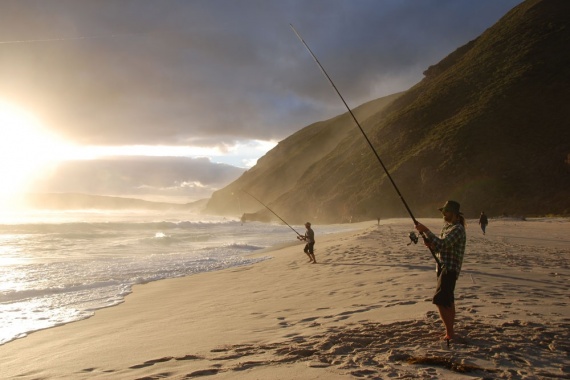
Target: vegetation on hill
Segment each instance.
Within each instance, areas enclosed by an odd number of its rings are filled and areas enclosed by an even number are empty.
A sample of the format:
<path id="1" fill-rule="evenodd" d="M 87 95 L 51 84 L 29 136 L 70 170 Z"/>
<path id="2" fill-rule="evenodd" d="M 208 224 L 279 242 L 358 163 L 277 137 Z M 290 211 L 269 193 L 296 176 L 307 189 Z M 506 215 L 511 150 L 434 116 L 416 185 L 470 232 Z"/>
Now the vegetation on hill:
<path id="1" fill-rule="evenodd" d="M 243 174 L 240 178 L 224 188 L 214 193 L 207 205 L 205 212 L 211 214 L 241 215 L 245 213 L 254 212 L 264 208 L 261 204 L 245 192 L 248 192 L 266 204 L 281 196 L 284 192 L 293 191 L 298 181 L 307 174 L 307 170 L 314 164 L 336 149 L 343 140 L 354 136 L 352 128 L 347 128 L 353 121 L 347 113 L 328 120 L 319 122 L 310 125 L 283 140 L 263 157 L 259 159 L 256 165 Z M 395 94 L 368 102 L 352 110 L 360 120 L 367 120 L 372 118 L 401 94 Z M 270 218 L 267 214 L 264 219 Z"/>
<path id="2" fill-rule="evenodd" d="M 409 90 L 393 98 L 386 98 L 368 103 L 366 117 L 355 113 L 415 216 L 437 216 L 437 208 L 448 199 L 458 200 L 466 217 L 475 218 L 483 209 L 489 215 L 570 215 L 570 108 L 566 104 L 570 96 L 570 55 L 567 51 L 570 44 L 570 2 L 563 0 L 527 0 L 512 10 L 475 40 L 464 45 L 424 72 L 425 78 Z M 214 194 L 207 205 L 206 212 L 236 214 L 236 203 L 245 212 L 259 211 L 257 216 L 267 218 L 267 211 L 250 199 L 245 203 L 246 195 L 240 196 L 241 203 L 230 197 L 241 188 L 247 188 L 290 223 L 301 223 L 307 220 L 319 223 L 406 216 L 407 212 L 392 185 L 347 113 L 333 119 L 311 125 L 284 140 L 234 183 Z"/>

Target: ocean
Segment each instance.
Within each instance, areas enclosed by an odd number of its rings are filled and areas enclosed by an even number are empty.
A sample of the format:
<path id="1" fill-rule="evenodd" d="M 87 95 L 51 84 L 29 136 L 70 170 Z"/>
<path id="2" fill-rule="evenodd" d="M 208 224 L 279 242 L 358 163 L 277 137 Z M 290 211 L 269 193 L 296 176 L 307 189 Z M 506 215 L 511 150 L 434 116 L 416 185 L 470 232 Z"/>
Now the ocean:
<path id="1" fill-rule="evenodd" d="M 256 263 L 270 257 L 254 258 L 248 256 L 255 251 L 272 246 L 289 242 L 298 244 L 302 255 L 302 243 L 297 240 L 295 232 L 285 225 L 252 222 L 242 223 L 237 219 L 210 216 L 140 211 L 117 212 L 101 211 L 77 212 L 36 212 L 0 215 L 0 345 L 25 336 L 32 332 L 87 318 L 93 315 L 95 310 L 120 304 L 131 291 L 133 285 Z M 314 226 L 317 240 L 319 235 L 351 230 L 350 225 Z M 291 226 L 300 233 L 304 235 L 304 226 Z"/>

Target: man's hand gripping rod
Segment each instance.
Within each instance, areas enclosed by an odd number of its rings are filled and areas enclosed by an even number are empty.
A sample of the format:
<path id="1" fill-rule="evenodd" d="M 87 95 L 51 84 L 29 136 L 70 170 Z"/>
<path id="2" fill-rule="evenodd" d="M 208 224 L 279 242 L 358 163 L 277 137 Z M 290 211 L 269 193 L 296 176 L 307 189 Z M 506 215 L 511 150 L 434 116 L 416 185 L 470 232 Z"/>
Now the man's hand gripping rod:
<path id="1" fill-rule="evenodd" d="M 418 225 L 419 224 L 399 190 L 380 157 L 369 139 L 360 124 L 342 96 L 332 80 L 323 67 L 315 55 L 304 40 L 293 26 L 291 23 L 290 26 L 293 31 L 309 52 L 323 74 L 328 80 L 345 106 L 362 134 L 366 140 L 369 146 L 374 153 L 378 161 L 382 167 L 387 177 L 390 181 L 413 221 L 414 225 Z M 431 247 L 427 246 L 440 269 L 442 268 L 442 264 Z M 422 231 L 421 235 L 425 242 L 427 241 L 427 237 Z"/>

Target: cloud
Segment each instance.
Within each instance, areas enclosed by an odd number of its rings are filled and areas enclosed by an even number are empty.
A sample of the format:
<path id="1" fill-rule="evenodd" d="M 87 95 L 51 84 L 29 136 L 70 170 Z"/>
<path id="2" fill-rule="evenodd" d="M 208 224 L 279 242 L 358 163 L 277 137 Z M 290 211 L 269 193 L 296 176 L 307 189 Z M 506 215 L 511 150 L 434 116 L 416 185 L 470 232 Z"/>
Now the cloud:
<path id="1" fill-rule="evenodd" d="M 410 0 L 285 0 L 222 0 L 194 1 L 172 0 L 101 1 L 52 0 L 38 1 L 25 0 L 0 2 L 0 83 L 0 96 L 30 108 L 50 127 L 77 144 L 104 145 L 187 145 L 190 141 L 214 139 L 230 145 L 236 140 L 281 140 L 307 124 L 343 113 L 341 104 L 289 27 L 291 22 L 311 46 L 351 106 L 355 106 L 374 98 L 407 89 L 421 79 L 424 70 L 489 27 L 521 0 L 426 0 L 421 2 Z"/>
<path id="2" fill-rule="evenodd" d="M 54 168 L 34 184 L 34 192 L 69 192 L 126 196 L 152 200 L 176 200 L 184 203 L 209 197 L 213 191 L 238 178 L 245 170 L 228 165 L 212 163 L 208 158 L 201 158 L 197 159 L 178 157 L 118 157 L 95 160 L 85 160 L 67 161 Z"/>

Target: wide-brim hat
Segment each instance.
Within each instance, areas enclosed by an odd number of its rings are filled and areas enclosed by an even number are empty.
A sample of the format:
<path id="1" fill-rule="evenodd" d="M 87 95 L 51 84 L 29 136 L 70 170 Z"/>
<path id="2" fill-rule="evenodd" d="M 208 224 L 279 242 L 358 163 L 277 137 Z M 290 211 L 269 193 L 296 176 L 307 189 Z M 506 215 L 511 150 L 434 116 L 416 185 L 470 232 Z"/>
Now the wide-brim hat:
<path id="1" fill-rule="evenodd" d="M 448 200 L 442 208 L 439 208 L 439 211 L 444 212 L 452 212 L 456 214 L 462 214 L 460 211 L 460 204 L 457 202 L 452 200 Z"/>

